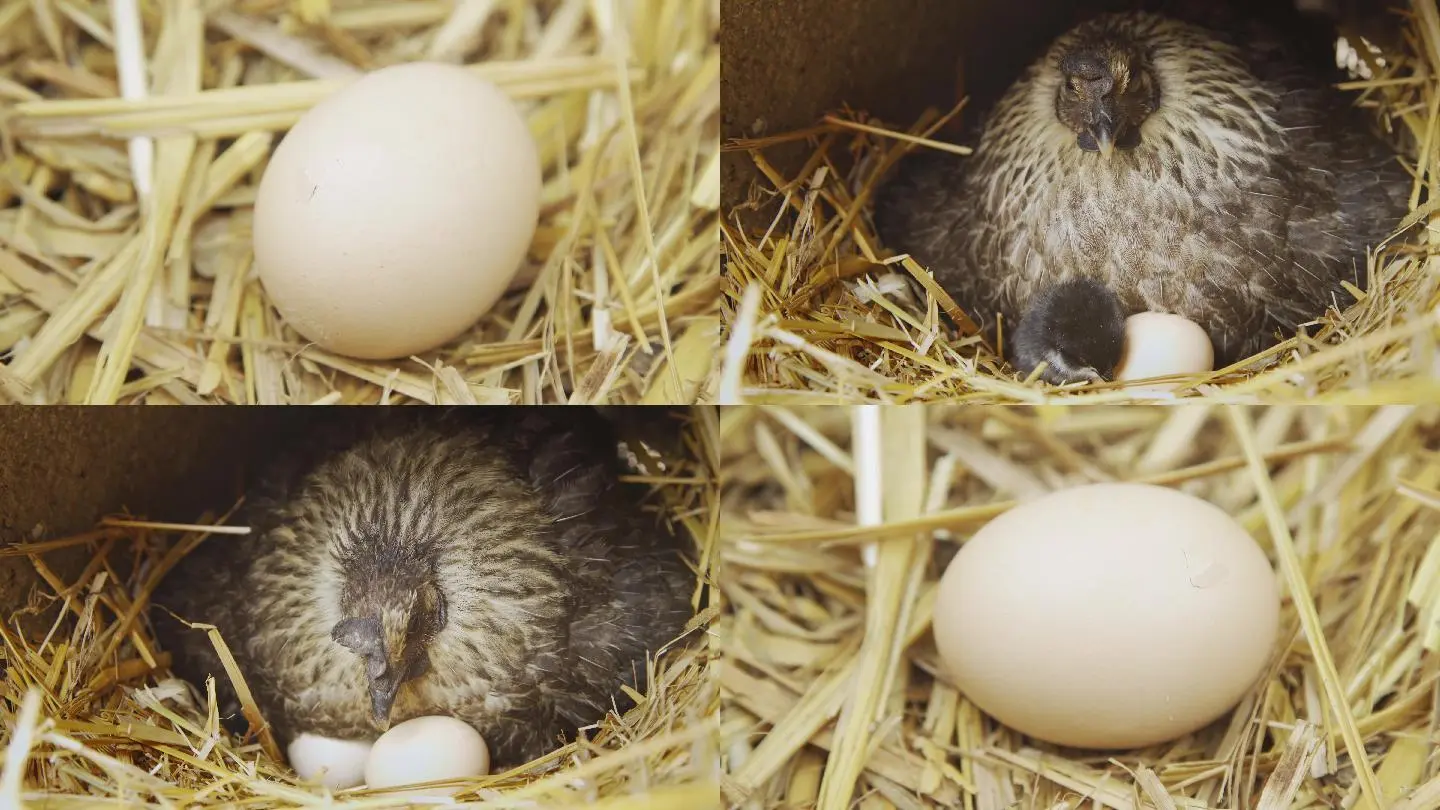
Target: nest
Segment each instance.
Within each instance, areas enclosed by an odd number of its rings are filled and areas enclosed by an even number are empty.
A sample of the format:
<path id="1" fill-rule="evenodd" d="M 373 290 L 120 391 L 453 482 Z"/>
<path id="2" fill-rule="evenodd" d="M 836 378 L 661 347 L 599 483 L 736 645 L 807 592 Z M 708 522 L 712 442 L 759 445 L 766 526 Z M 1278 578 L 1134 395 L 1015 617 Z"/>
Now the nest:
<path id="1" fill-rule="evenodd" d="M 944 115 L 932 110 L 907 129 L 892 127 L 845 109 L 804 130 L 730 143 L 725 149 L 748 153 L 762 177 L 748 202 L 732 205 L 722 229 L 727 270 L 727 308 L 733 314 L 721 401 L 858 403 L 935 400 L 1033 403 L 1061 399 L 1089 404 L 1201 395 L 1229 400 L 1428 401 L 1437 396 L 1435 351 L 1440 329 L 1440 286 L 1432 266 L 1437 246 L 1428 229 L 1406 242 L 1393 238 L 1370 255 L 1368 289 L 1343 313 L 1332 309 L 1270 349 L 1214 373 L 1168 378 L 1176 386 L 1164 391 L 1118 383 L 1090 383 L 1058 388 L 1017 378 L 994 347 L 981 338 L 970 319 L 915 260 L 883 252 L 868 216 L 873 195 L 890 168 L 909 150 L 932 148 L 967 154 L 970 149 L 936 141 L 935 132 L 962 113 L 963 104 Z M 1440 71 L 1440 14 L 1434 0 L 1416 0 L 1396 48 L 1340 48 L 1356 80 L 1342 84 L 1404 151 L 1402 158 L 1414 175 L 1410 214 L 1396 224 L 1396 234 L 1429 221 L 1435 212 L 1433 147 L 1440 118 L 1440 90 L 1431 78 Z M 809 157 L 792 176 L 766 158 L 776 147 L 809 149 Z M 767 201 L 779 208 L 765 230 L 746 228 L 739 213 Z M 927 301 L 915 302 L 909 294 L 912 279 L 928 291 Z"/>
<path id="2" fill-rule="evenodd" d="M 0 92 L 4 161 L 0 183 L 0 397 L 25 402 L 245 404 L 419 402 L 436 403 L 691 403 L 705 399 L 718 330 L 719 2 L 535 0 L 501 4 L 474 0 L 247 0 L 155 2 L 0 3 Z M 279 318 L 250 267 L 251 209 L 265 162 L 281 136 L 308 108 L 364 71 L 415 60 L 466 62 L 518 101 L 536 137 L 544 169 L 540 224 L 528 258 L 507 294 L 468 333 L 422 358 L 372 363 L 341 357 L 307 344 Z"/>
<path id="3" fill-rule="evenodd" d="M 1440 600 L 1440 413 L 1434 409 L 1196 406 L 1173 409 L 950 407 L 870 409 L 730 409 L 725 413 L 721 548 L 725 613 L 719 623 L 728 662 L 721 674 L 728 800 L 735 807 L 848 807 L 853 793 L 884 807 L 992 810 L 1017 807 L 1200 808 L 1350 807 L 1419 810 L 1440 806 L 1440 761 L 1435 757 Z M 989 719 L 945 678 L 928 631 L 940 572 L 966 537 L 1019 499 L 1066 486 L 1105 481 L 1136 481 L 1173 487 L 1220 505 L 1250 531 L 1282 572 L 1282 633 L 1267 670 L 1234 712 L 1210 727 L 1172 743 L 1112 755 L 1053 747 L 1027 739 Z"/>
<path id="4" fill-rule="evenodd" d="M 235 737 L 220 724 L 213 686 L 195 693 L 168 672 L 169 655 L 157 645 L 145 616 L 150 595 L 166 572 L 201 542 L 236 542 L 238 537 L 206 537 L 247 531 L 207 515 L 194 525 L 156 523 L 120 515 L 81 535 L 0 547 L 0 555 L 28 557 L 39 578 L 30 608 L 0 623 L 0 808 L 123 805 L 129 807 L 400 807 L 416 800 L 357 788 L 336 793 L 297 781 L 244 689 L 238 689 L 255 733 Z M 457 799 L 471 806 L 684 810 L 713 805 L 718 788 L 715 722 L 719 686 L 709 674 L 713 655 L 705 628 L 715 611 L 711 572 L 718 511 L 715 411 L 695 408 L 683 440 L 685 457 L 640 457 L 641 472 L 629 477 L 653 488 L 649 504 L 667 514 L 678 532 L 694 538 L 698 568 L 694 603 L 697 614 L 684 635 L 650 661 L 635 707 L 622 716 L 612 712 L 571 743 L 519 768 L 464 782 Z M 89 561 L 75 578 L 63 578 L 46 558 L 79 547 L 89 551 Z M 223 635 L 212 629 L 210 636 L 228 659 Z M 229 676 L 238 687 L 244 681 L 231 664 Z"/>

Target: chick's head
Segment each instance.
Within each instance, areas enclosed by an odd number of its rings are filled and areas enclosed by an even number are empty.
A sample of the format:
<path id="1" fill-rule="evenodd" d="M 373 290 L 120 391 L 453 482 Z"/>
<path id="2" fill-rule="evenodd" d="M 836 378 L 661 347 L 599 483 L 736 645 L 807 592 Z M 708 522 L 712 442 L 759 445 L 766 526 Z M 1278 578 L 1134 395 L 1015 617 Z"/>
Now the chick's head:
<path id="1" fill-rule="evenodd" d="M 1141 126 L 1160 105 L 1159 85 L 1152 66 L 1143 47 L 1126 39 L 1108 36 L 1078 41 L 1060 54 L 1057 65 L 1061 78 L 1056 98 L 1056 114 L 1060 121 L 1076 135 L 1077 147 L 1088 152 L 1098 152 L 1107 157 L 1116 149 L 1131 149 L 1141 144 Z"/>

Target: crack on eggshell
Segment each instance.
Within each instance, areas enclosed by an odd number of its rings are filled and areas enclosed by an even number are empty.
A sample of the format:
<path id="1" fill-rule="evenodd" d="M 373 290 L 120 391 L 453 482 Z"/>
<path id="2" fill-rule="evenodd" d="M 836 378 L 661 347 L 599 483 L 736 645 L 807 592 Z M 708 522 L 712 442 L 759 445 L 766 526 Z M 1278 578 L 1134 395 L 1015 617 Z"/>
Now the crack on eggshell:
<path id="1" fill-rule="evenodd" d="M 1182 555 L 1185 559 L 1187 576 L 1192 587 L 1198 589 L 1206 589 L 1217 586 L 1228 577 L 1229 571 L 1226 566 L 1211 560 L 1207 561 L 1197 570 L 1192 565 L 1188 553 L 1182 549 Z"/>

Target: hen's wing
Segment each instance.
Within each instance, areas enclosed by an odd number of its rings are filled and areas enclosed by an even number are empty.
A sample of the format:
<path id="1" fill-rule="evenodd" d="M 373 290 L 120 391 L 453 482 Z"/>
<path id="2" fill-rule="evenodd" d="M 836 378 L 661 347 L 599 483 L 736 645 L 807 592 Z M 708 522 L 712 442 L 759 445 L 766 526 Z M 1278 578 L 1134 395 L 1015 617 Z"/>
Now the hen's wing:
<path id="1" fill-rule="evenodd" d="M 655 512 L 646 512 L 641 491 L 618 480 L 622 471 L 617 452 L 616 435 L 608 422 L 596 412 L 558 414 L 551 409 L 530 414 L 515 426 L 515 452 L 529 461 L 526 470 L 533 487 L 544 495 L 547 511 L 554 516 L 558 541 L 576 562 L 576 608 L 572 625 L 566 685 L 554 691 L 556 714 L 572 726 L 592 722 L 609 707 L 616 678 L 632 686 L 643 685 L 644 656 L 676 637 L 691 614 L 688 598 L 695 578 L 682 559 L 680 538 Z"/>
<path id="2" fill-rule="evenodd" d="M 985 327 L 994 304 L 989 283 L 980 283 L 984 276 L 968 266 L 975 214 L 972 202 L 966 195 L 965 182 L 974 159 L 924 147 L 899 162 L 892 174 L 877 191 L 873 211 L 873 220 L 881 242 L 892 251 L 911 254 L 920 265 L 931 271 L 937 283 L 949 291 L 972 318 Z"/>
<path id="3" fill-rule="evenodd" d="M 1309 288 L 1306 300 L 1324 299 L 1341 279 L 1363 289 L 1366 284 L 1364 251 L 1389 235 L 1408 208 L 1409 176 L 1398 160 L 1394 149 L 1377 134 L 1374 119 L 1354 105 L 1351 98 L 1333 85 L 1344 77 L 1333 61 L 1333 28 L 1327 37 L 1311 34 L 1326 45 L 1326 60 L 1306 51 L 1293 33 L 1258 24 L 1245 30 L 1241 49 L 1253 74 L 1279 99 L 1274 117 L 1285 132 L 1289 150 L 1283 163 L 1293 204 L 1288 220 L 1288 241 L 1292 261 L 1314 273 L 1296 273 L 1297 284 Z M 1293 320 L 1303 322 L 1321 314 L 1317 312 L 1295 313 Z M 1338 304 L 1348 304 L 1350 297 L 1340 294 Z"/>

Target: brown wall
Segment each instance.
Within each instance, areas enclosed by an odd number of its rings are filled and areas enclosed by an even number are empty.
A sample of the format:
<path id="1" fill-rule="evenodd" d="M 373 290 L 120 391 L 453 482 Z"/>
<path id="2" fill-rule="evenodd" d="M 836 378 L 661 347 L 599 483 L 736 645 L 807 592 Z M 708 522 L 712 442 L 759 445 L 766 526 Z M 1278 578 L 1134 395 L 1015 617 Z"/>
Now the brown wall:
<path id="1" fill-rule="evenodd" d="M 724 140 L 800 129 L 845 103 L 886 120 L 908 125 L 926 106 L 948 107 L 956 101 L 958 72 L 963 59 L 969 94 L 987 95 L 1007 83 L 1064 24 L 1070 13 L 1067 3 L 1046 3 L 1030 0 L 722 0 L 722 130 Z M 747 154 L 731 152 L 724 158 L 722 194 L 728 208 L 744 201 L 755 172 Z M 805 157 L 804 146 L 767 152 L 767 157 L 789 172 Z"/>
<path id="2" fill-rule="evenodd" d="M 103 515 L 123 509 L 158 520 L 192 521 L 205 509 L 224 509 L 234 504 L 238 472 L 255 450 L 265 445 L 262 438 L 289 409 L 11 407 L 0 410 L 0 546 L 31 538 L 35 526 L 43 526 L 43 538 L 56 538 L 90 529 Z M 6 619 L 28 599 L 34 574 L 28 559 L 0 557 L 0 620 Z M 84 561 L 83 549 L 72 553 L 48 555 L 45 560 L 63 574 L 77 571 Z"/>

